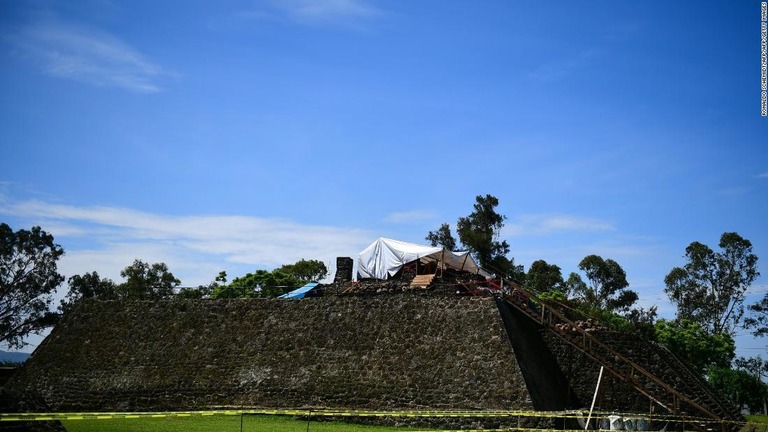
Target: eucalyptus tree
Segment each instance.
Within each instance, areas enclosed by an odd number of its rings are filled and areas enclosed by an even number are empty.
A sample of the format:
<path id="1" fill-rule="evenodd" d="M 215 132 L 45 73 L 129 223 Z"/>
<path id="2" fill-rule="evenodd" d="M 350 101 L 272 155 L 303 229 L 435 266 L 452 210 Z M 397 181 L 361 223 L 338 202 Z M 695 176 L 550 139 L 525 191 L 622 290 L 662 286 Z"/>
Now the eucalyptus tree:
<path id="1" fill-rule="evenodd" d="M 63 248 L 54 242 L 54 237 L 36 225 L 29 230 L 22 229 L 15 231 L 5 223 L 0 223 L 0 343 L 17 349 L 25 345 L 24 340 L 29 334 L 38 334 L 55 323 L 59 316 L 50 310 L 53 293 L 65 279 L 57 270 L 57 261 L 64 253 Z"/>
<path id="2" fill-rule="evenodd" d="M 686 262 L 683 267 L 674 267 L 665 278 L 665 291 L 669 298 L 677 307 L 677 319 L 688 319 L 698 322 L 711 333 L 724 332 L 734 336 L 736 328 L 740 325 L 744 312 L 745 293 L 752 283 L 759 275 L 757 268 L 758 257 L 753 253 L 751 242 L 734 232 L 722 233 L 719 244 L 721 251 L 717 252 L 701 242 L 692 242 L 685 250 Z"/>
<path id="3" fill-rule="evenodd" d="M 587 255 L 577 266 L 585 273 L 587 281 L 583 281 L 578 274 L 572 273 L 566 283 L 571 295 L 579 299 L 585 304 L 601 310 L 627 313 L 639 298 L 636 292 L 628 288 L 629 284 L 626 277 L 626 273 L 618 263 L 611 259 L 604 259 L 597 255 Z"/>

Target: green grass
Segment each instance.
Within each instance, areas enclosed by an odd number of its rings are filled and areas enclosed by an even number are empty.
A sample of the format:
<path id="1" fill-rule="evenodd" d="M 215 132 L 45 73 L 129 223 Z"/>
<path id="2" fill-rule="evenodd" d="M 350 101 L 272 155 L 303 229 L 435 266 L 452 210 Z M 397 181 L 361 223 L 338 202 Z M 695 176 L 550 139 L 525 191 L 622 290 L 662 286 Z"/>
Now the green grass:
<path id="1" fill-rule="evenodd" d="M 768 432 L 768 416 L 760 415 L 748 415 L 744 417 L 746 417 L 747 421 L 747 426 L 742 430 L 745 431 Z"/>
<path id="2" fill-rule="evenodd" d="M 61 422 L 68 432 L 95 432 L 99 431 L 122 432 L 240 432 L 241 416 L 215 415 L 217 416 L 204 416 L 127 419 L 82 420 L 69 420 Z M 243 417 L 243 432 L 307 432 L 307 422 L 286 416 L 247 415 Z M 344 432 L 360 431 L 369 432 L 399 432 L 425 429 L 382 427 L 350 424 L 346 423 L 318 421 L 309 422 L 309 432 L 329 432 L 333 431 Z"/>
<path id="3" fill-rule="evenodd" d="M 70 420 L 62 422 L 68 432 L 99 432 L 103 431 L 118 432 L 240 432 L 241 420 L 240 415 L 216 415 L 214 416 L 202 416 L 126 419 L 84 420 Z M 307 432 L 307 421 L 287 416 L 253 415 L 245 415 L 243 419 L 243 432 Z M 355 431 L 372 432 L 399 432 L 419 430 L 427 430 L 423 428 L 402 428 L 361 425 L 338 422 L 319 421 L 311 420 L 309 424 L 309 432 L 351 432 Z M 768 416 L 758 415 L 747 415 L 748 424 L 742 431 L 768 432 Z"/>

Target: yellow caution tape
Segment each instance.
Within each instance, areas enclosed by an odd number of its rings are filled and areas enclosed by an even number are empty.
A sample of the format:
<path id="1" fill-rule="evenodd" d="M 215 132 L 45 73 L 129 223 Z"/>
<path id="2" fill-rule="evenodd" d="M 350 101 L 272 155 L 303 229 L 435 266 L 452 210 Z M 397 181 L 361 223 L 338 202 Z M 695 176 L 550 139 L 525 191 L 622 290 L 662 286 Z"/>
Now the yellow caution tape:
<path id="1" fill-rule="evenodd" d="M 533 417 L 554 419 L 585 418 L 585 411 L 503 411 L 486 410 L 480 411 L 460 410 L 376 410 L 322 409 L 284 409 L 262 408 L 260 409 L 236 409 L 193 411 L 139 412 L 92 412 L 62 413 L 0 413 L 0 422 L 23 421 L 130 419 L 224 415 L 228 416 L 251 415 L 278 415 L 316 417 L 418 417 L 428 418 L 451 417 L 475 418 L 506 417 Z M 686 417 L 670 415 L 658 416 L 650 416 L 634 413 L 593 412 L 591 418 L 595 420 L 605 418 L 610 415 L 617 415 L 628 418 L 640 418 L 662 422 L 673 422 L 736 423 L 743 424 L 743 422 L 723 421 L 698 417 Z M 542 432 L 548 429 L 538 429 L 519 428 L 515 429 L 495 429 L 504 431 L 517 430 L 535 431 Z"/>

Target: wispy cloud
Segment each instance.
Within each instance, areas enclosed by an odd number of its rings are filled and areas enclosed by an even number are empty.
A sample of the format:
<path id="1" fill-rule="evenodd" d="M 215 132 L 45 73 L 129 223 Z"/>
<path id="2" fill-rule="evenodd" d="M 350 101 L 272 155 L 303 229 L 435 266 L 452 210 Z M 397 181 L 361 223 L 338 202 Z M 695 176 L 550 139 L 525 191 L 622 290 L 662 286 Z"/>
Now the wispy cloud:
<path id="1" fill-rule="evenodd" d="M 301 22 L 312 23 L 325 23 L 340 22 L 352 19 L 367 19 L 378 15 L 382 12 L 365 0 L 279 0 L 273 3 L 273 4 L 296 20 Z"/>
<path id="2" fill-rule="evenodd" d="M 384 221 L 389 223 L 398 224 L 407 224 L 420 223 L 434 219 L 436 215 L 435 211 L 425 210 L 412 210 L 414 211 L 398 212 L 392 213 L 385 217 Z"/>
<path id="3" fill-rule="evenodd" d="M 348 28 L 360 28 L 372 19 L 383 15 L 383 11 L 368 0 L 268 0 L 265 4 L 260 4 L 258 8 L 240 11 L 235 14 L 235 18 L 250 20 L 254 19 L 259 20 L 282 19 L 309 26 L 328 26 Z"/>
<path id="4" fill-rule="evenodd" d="M 288 220 L 229 215 L 170 216 L 137 211 L 132 209 L 94 206 L 84 207 L 57 204 L 42 201 L 0 202 L 0 214 L 11 216 L 42 227 L 53 234 L 67 252 L 61 269 L 69 271 L 68 276 L 96 270 L 112 277 L 136 258 L 154 262 L 164 261 L 186 285 L 207 282 L 225 267 L 254 269 L 259 268 L 272 268 L 304 258 L 321 260 L 332 267 L 337 256 L 354 256 L 368 244 L 372 235 L 361 229 L 301 224 Z"/>
<path id="5" fill-rule="evenodd" d="M 726 187 L 715 190 L 715 193 L 720 196 L 731 197 L 738 197 L 746 195 L 750 191 L 749 187 L 745 186 L 733 186 L 731 187 Z"/>
<path id="6" fill-rule="evenodd" d="M 535 215 L 523 215 L 506 224 L 503 234 L 507 236 L 536 235 L 546 235 L 556 233 L 569 232 L 611 231 L 616 229 L 613 224 L 604 220 L 593 218 L 587 218 L 573 215 L 553 214 L 537 214 Z"/>
<path id="7" fill-rule="evenodd" d="M 119 39 L 105 32 L 58 23 L 48 23 L 26 27 L 8 37 L 10 41 L 21 52 L 38 65 L 45 74 L 98 86 L 116 87 L 139 93 L 155 93 L 161 91 L 159 81 L 169 74 L 135 49 Z"/>
<path id="8" fill-rule="evenodd" d="M 768 179 L 768 172 L 764 172 L 766 173 L 762 173 L 756 176 L 758 178 L 764 178 Z"/>

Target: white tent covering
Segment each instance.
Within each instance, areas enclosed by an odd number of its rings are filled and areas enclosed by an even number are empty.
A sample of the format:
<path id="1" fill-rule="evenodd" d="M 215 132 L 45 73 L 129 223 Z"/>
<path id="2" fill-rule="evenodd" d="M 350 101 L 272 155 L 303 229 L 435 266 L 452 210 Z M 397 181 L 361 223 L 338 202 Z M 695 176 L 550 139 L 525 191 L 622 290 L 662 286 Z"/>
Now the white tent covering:
<path id="1" fill-rule="evenodd" d="M 421 259 L 442 262 L 446 267 L 473 273 L 479 273 L 487 277 L 491 274 L 481 269 L 468 252 L 453 252 L 442 247 L 433 247 L 384 238 L 379 238 L 358 255 L 357 268 L 359 278 L 387 279 L 395 274 L 406 264 Z"/>

